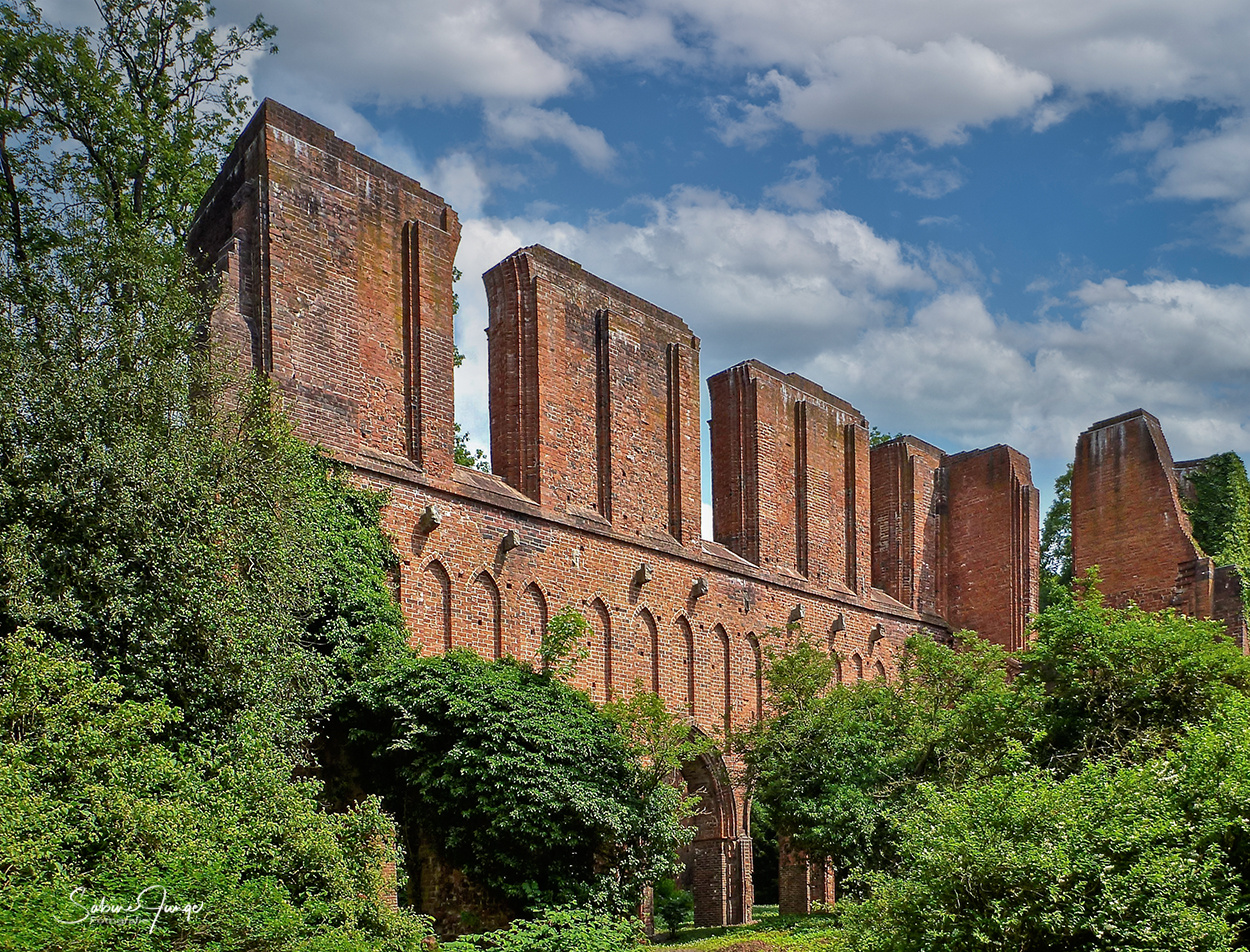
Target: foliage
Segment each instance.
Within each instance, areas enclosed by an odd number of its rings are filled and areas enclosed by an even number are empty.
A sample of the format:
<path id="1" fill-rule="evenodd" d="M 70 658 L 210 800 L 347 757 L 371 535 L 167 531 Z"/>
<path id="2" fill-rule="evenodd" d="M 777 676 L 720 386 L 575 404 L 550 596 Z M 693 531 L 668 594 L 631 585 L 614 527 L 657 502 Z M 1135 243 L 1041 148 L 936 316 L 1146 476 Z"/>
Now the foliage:
<path id="1" fill-rule="evenodd" d="M 1250 484 L 1243 461 L 1238 454 L 1230 452 L 1209 457 L 1195 470 L 1188 474 L 1193 496 L 1182 496 L 1182 503 L 1190 519 L 1194 537 L 1202 549 L 1220 566 L 1236 566 L 1241 576 L 1241 591 L 1243 602 L 1250 603 Z"/>
<path id="2" fill-rule="evenodd" d="M 130 701 L 121 682 L 97 675 L 78 653 L 29 628 L 7 633 L 0 647 L 0 887 L 0 947 L 30 949 L 158 949 L 180 947 L 237 948 L 242 940 L 271 949 L 303 948 L 311 941 L 368 950 L 414 945 L 427 930 L 423 920 L 389 908 L 382 893 L 382 862 L 392 858 L 393 828 L 375 800 L 365 800 L 343 814 L 328 814 L 317 805 L 318 783 L 293 778 L 293 762 L 271 741 L 275 730 L 258 716 L 246 716 L 232 735 L 210 743 L 170 746 L 159 739 L 181 713 L 164 700 Z M 149 935 L 150 911 L 143 922 L 78 922 L 95 900 L 129 905 L 147 887 L 164 887 L 170 903 L 203 904 L 190 916 L 163 914 Z"/>
<path id="3" fill-rule="evenodd" d="M 860 901 L 843 901 L 833 944 L 863 950 L 1068 949 L 1244 949 L 1250 936 L 1250 664 L 1212 622 L 1104 606 L 1091 572 L 1077 597 L 1059 601 L 1037 617 L 1037 642 L 1019 658 L 1019 676 L 1005 680 L 1006 654 L 965 635 L 954 652 L 919 636 L 908 641 L 897 681 L 833 689 L 806 705 L 784 705 L 751 736 L 744 752 L 758 801 L 807 848 L 835 857 L 842 884 Z"/>
<path id="4" fill-rule="evenodd" d="M 837 660 L 810 643 L 800 627 L 796 626 L 797 640 L 787 650 L 779 651 L 772 645 L 785 637 L 785 630 L 778 628 L 767 629 L 765 636 L 765 657 L 768 662 L 763 675 L 768 688 L 768 702 L 771 709 L 779 714 L 809 709 L 833 682 L 837 669 Z"/>
<path id="5" fill-rule="evenodd" d="M 870 445 L 875 446 L 883 444 L 906 435 L 902 433 L 891 434 L 878 428 L 875 425 L 870 428 Z"/>
<path id="6" fill-rule="evenodd" d="M 286 424 L 269 410 L 264 388 L 251 395 L 240 412 L 208 414 L 158 379 L 169 415 L 145 417 L 121 400 L 104 369 L 95 364 L 80 368 L 73 381 L 56 373 L 48 380 L 21 363 L 9 381 L 18 399 L 0 405 L 0 632 L 30 625 L 88 652 L 99 674 L 113 673 L 135 699 L 167 699 L 183 712 L 173 731 L 191 736 L 226 729 L 242 710 L 268 710 L 289 727 L 287 742 L 300 741 L 311 722 L 339 698 L 341 679 L 356 675 L 366 654 L 403 645 L 403 622 L 387 590 L 386 571 L 394 555 L 376 525 L 380 497 L 350 488 L 327 460 L 289 435 Z"/>
<path id="7" fill-rule="evenodd" d="M 775 715 L 738 739 L 755 802 L 764 807 L 778 831 L 789 833 L 808 849 L 834 858 L 843 892 L 861 890 L 867 871 L 892 868 L 895 834 L 889 812 L 913 799 L 919 783 L 937 777 L 951 783 L 1011 770 L 1020 760 L 1026 735 L 1015 707 L 1032 702 L 1032 695 L 1016 696 L 1006 685 L 1004 652 L 971 636 L 961 635 L 957 653 L 919 634 L 906 642 L 897 683 L 865 681 L 819 693 L 829 681 L 824 673 L 829 659 L 801 639 L 790 653 L 773 657 L 767 673 Z"/>
<path id="8" fill-rule="evenodd" d="M 1046 515 L 1042 526 L 1040 545 L 1041 579 L 1041 606 L 1043 610 L 1060 600 L 1068 597 L 1073 579 L 1074 568 L 1071 529 L 1071 487 L 1073 475 L 1073 464 L 1069 464 L 1065 472 L 1056 478 L 1054 486 L 1055 497 Z"/>
<path id="9" fill-rule="evenodd" d="M 655 917 L 666 925 L 670 936 L 675 934 L 693 911 L 694 905 L 692 893 L 680 888 L 672 878 L 666 877 L 655 883 L 653 898 Z"/>
<path id="10" fill-rule="evenodd" d="M 4 647 L 0 712 L 4 782 L 0 784 L 0 867 L 6 900 L 0 916 L 0 943 L 25 948 L 229 947 L 392 946 L 420 938 L 417 920 L 387 910 L 379 897 L 381 863 L 394 856 L 394 830 L 374 799 L 331 815 L 319 807 L 309 740 L 351 698 L 351 684 L 389 666 L 404 646 L 403 623 L 387 584 L 394 557 L 378 526 L 379 496 L 351 488 L 328 460 L 293 437 L 263 385 L 229 378 L 205 359 L 202 334 L 208 292 L 182 252 L 184 230 L 245 108 L 238 61 L 268 43 L 273 31 L 259 19 L 243 31 L 211 28 L 211 8 L 195 0 L 155 3 L 99 0 L 100 29 L 61 30 L 44 23 L 34 5 L 0 7 L 3 96 L 0 121 L 0 634 Z M 159 929 L 59 927 L 50 917 L 76 885 L 120 901 L 155 882 L 204 907 L 200 919 Z"/>
<path id="11" fill-rule="evenodd" d="M 1250 662 L 1223 638 L 1220 623 L 1187 618 L 1170 611 L 1149 614 L 1136 607 L 1113 609 L 1103 606 L 1094 572 L 1086 576 L 1084 597 L 1042 613 L 1036 621 L 1037 641 L 1023 657 L 1018 690 L 1033 688 L 1047 692 L 1034 753 L 1037 764 L 1066 774 L 1090 761 L 1111 758 L 1139 759 L 1171 746 L 1187 727 L 1211 716 L 1225 697 L 1250 691 Z"/>
<path id="12" fill-rule="evenodd" d="M 588 656 L 589 650 L 585 643 L 592 633 L 589 623 L 583 614 L 570 605 L 566 606 L 549 619 L 540 644 L 539 657 L 544 671 L 555 671 L 559 677 L 567 679 L 572 677 L 578 664 Z"/>
<path id="13" fill-rule="evenodd" d="M 1107 763 L 1091 763 L 1062 781 L 1036 770 L 940 792 L 927 786 L 917 807 L 901 819 L 900 860 L 895 876 L 876 878 L 877 892 L 867 904 L 851 912 L 848 931 L 860 934 L 860 948 L 899 950 L 1038 949 L 1100 949 L 1209 950 L 1229 948 L 1231 897 L 1222 887 L 1219 854 L 1201 847 L 1174 795 L 1175 779 L 1164 763 L 1117 770 Z"/>
<path id="14" fill-rule="evenodd" d="M 514 921 L 509 928 L 482 935 L 463 936 L 439 947 L 447 952 L 618 952 L 646 945 L 639 921 L 572 907 L 548 909 L 535 919 Z"/>
<path id="15" fill-rule="evenodd" d="M 581 692 L 512 659 L 490 662 L 459 650 L 440 657 L 416 658 L 376 679 L 365 689 L 370 708 L 383 713 L 381 733 L 370 739 L 382 760 L 380 776 L 395 778 L 388 793 L 401 808 L 404 821 L 428 837 L 444 858 L 478 884 L 526 911 L 577 901 L 614 913 L 635 908 L 645 886 L 671 871 L 677 846 L 689 836 L 674 813 L 676 795 L 640 767 L 618 725 Z"/>
<path id="16" fill-rule="evenodd" d="M 692 729 L 688 721 L 674 716 L 667 708 L 664 699 L 656 694 L 639 690 L 629 697 L 614 700 L 604 705 L 604 713 L 617 724 L 625 737 L 631 752 L 649 775 L 649 783 L 654 787 L 666 782 L 682 766 L 714 752 L 715 746 L 711 739 Z"/>
<path id="17" fill-rule="evenodd" d="M 1188 477 L 1193 489 L 1193 498 L 1184 500 L 1195 538 L 1203 549 L 1220 565 L 1250 566 L 1250 484 L 1243 461 L 1236 453 L 1230 452 L 1209 457 Z"/>

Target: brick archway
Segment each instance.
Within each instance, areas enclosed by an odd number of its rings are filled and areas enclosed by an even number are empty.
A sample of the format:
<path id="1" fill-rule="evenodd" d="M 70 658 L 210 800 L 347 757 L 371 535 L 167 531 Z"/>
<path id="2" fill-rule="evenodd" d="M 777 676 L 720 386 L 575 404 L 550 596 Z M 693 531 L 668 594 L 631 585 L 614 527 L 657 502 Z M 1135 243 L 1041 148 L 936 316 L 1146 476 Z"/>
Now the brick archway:
<path id="1" fill-rule="evenodd" d="M 701 927 L 749 922 L 753 900 L 752 875 L 752 850 L 749 832 L 739 824 L 738 804 L 728 770 L 722 757 L 713 751 L 682 766 L 677 779 L 688 794 L 699 798 L 699 810 L 687 822 L 696 828 L 695 840 L 683 850 L 681 857 L 685 865 L 681 884 L 694 895 L 694 925 Z"/>

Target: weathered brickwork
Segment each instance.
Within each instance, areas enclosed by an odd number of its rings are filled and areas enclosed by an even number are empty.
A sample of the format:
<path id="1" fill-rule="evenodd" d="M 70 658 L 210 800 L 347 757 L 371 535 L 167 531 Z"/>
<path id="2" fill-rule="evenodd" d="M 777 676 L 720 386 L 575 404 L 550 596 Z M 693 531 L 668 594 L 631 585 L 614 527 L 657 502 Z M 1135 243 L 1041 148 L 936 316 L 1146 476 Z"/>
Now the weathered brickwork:
<path id="1" fill-rule="evenodd" d="M 1039 496 L 1031 481 L 1029 459 L 1006 445 L 944 457 L 940 474 L 947 513 L 941 550 L 945 565 L 945 615 L 953 628 L 977 631 L 981 636 L 1013 650 L 1024 648 L 1028 636 L 1026 619 L 1037 608 L 1039 591 Z"/>
<path id="2" fill-rule="evenodd" d="M 355 151 L 329 130 L 267 101 L 244 133 L 200 210 L 190 247 L 223 276 L 223 295 L 213 318 L 214 340 L 243 364 L 270 374 L 299 433 L 351 465 L 360 482 L 389 492 L 383 519 L 402 561 L 398 592 L 415 647 L 434 652 L 465 646 L 487 657 L 534 659 L 548 616 L 568 603 L 586 614 L 594 633 L 575 682 L 598 700 L 643 688 L 658 692 L 698 730 L 716 737 L 761 715 L 763 651 L 794 621 L 837 656 L 842 680 L 893 676 L 902 642 L 918 630 L 946 639 L 953 625 L 979 624 L 995 640 L 1014 644 L 1036 602 L 1036 499 L 1024 457 L 1004 447 L 947 457 L 917 440 L 907 441 L 907 486 L 878 497 L 866 422 L 857 410 L 810 382 L 751 361 L 711 378 L 714 543 L 700 538 L 699 342 L 680 318 L 613 286 L 545 247 L 522 248 L 488 272 L 492 476 L 453 464 L 452 265 L 460 231 L 456 214 L 437 196 Z M 705 799 L 687 864 L 699 924 L 746 921 L 752 905 L 749 805 L 730 762 L 718 757 L 685 766 L 683 779 Z M 467 892 L 463 884 L 422 883 L 414 892 L 434 904 Z M 439 865 L 427 856 L 421 866 L 432 877 Z"/>
<path id="3" fill-rule="evenodd" d="M 939 493 L 939 472 L 944 455 L 940 449 L 913 437 L 901 437 L 871 448 L 872 551 L 873 585 L 905 605 L 925 614 L 941 615 L 946 605 L 940 546 L 942 517 L 946 507 Z"/>
<path id="4" fill-rule="evenodd" d="M 1072 485 L 1072 537 L 1075 575 L 1079 578 L 1092 566 L 1098 566 L 1104 596 L 1110 605 L 1121 606 L 1132 602 L 1151 612 L 1169 607 L 1195 617 L 1220 619 L 1241 649 L 1248 650 L 1240 574 L 1234 566 L 1216 566 L 1193 538 L 1190 521 L 1181 504 L 1181 491 L 1187 476 L 1201 461 L 1174 462 L 1157 417 L 1139 409 L 1092 425 L 1078 438 Z"/>

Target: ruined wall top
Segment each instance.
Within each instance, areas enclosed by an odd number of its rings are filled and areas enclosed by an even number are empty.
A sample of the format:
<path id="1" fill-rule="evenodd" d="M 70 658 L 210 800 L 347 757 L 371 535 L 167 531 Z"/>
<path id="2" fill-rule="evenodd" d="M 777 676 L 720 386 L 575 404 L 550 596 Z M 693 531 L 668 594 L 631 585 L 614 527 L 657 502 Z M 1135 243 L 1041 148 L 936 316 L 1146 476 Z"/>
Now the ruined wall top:
<path id="1" fill-rule="evenodd" d="M 1193 563 L 1202 555 L 1191 534 L 1189 521 L 1179 499 L 1172 456 L 1158 419 L 1141 408 L 1093 424 L 1078 437 L 1072 484 L 1072 537 L 1075 573 L 1079 579 L 1094 564 L 1099 566 L 1104 594 L 1113 605 L 1132 601 L 1149 610 L 1188 606 L 1186 574 L 1192 579 Z"/>
<path id="2" fill-rule="evenodd" d="M 710 378 L 714 544 L 702 539 L 699 340 L 682 319 L 539 245 L 521 248 L 483 275 L 490 309 L 489 372 L 493 476 L 454 466 L 453 272 L 461 226 L 452 208 L 419 183 L 361 154 L 329 129 L 267 99 L 249 124 L 198 211 L 188 246 L 223 277 L 223 296 L 211 319 L 214 339 L 233 351 L 243 366 L 269 374 L 301 436 L 326 447 L 362 471 L 445 495 L 447 504 L 466 498 L 610 539 L 625 565 L 659 554 L 720 567 L 766 583 L 941 628 L 944 593 L 959 566 L 1007 560 L 1015 589 L 1010 605 L 985 610 L 1021 616 L 992 622 L 1016 633 L 1029 609 L 1030 545 L 1036 562 L 1035 497 L 1022 455 L 995 447 L 982 462 L 1008 458 L 1013 478 L 998 480 L 994 465 L 962 467 L 963 499 L 985 501 L 991 514 L 979 521 L 942 491 L 951 458 L 915 437 L 903 440 L 907 486 L 890 470 L 893 492 L 876 493 L 866 417 L 853 406 L 807 378 L 750 359 Z M 877 572 L 873 559 L 909 559 L 908 569 Z M 891 537 L 874 551 L 878 513 Z M 974 618 L 980 595 L 957 602 Z M 873 587 L 874 578 L 889 578 L 890 595 Z M 743 581 L 743 606 L 751 604 L 750 586 Z"/>

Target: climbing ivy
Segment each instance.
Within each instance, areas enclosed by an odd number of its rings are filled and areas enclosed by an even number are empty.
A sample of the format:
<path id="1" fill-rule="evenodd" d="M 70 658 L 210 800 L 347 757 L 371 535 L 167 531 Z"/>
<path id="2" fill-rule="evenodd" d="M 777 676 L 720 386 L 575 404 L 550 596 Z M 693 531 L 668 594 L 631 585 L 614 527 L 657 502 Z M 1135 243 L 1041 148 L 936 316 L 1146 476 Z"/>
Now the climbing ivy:
<path id="1" fill-rule="evenodd" d="M 1244 463 L 1237 453 L 1228 452 L 1208 457 L 1189 477 L 1194 492 L 1182 501 L 1190 519 L 1194 538 L 1218 565 L 1232 565 L 1237 567 L 1242 577 L 1243 600 L 1250 601 L 1250 484 Z"/>

